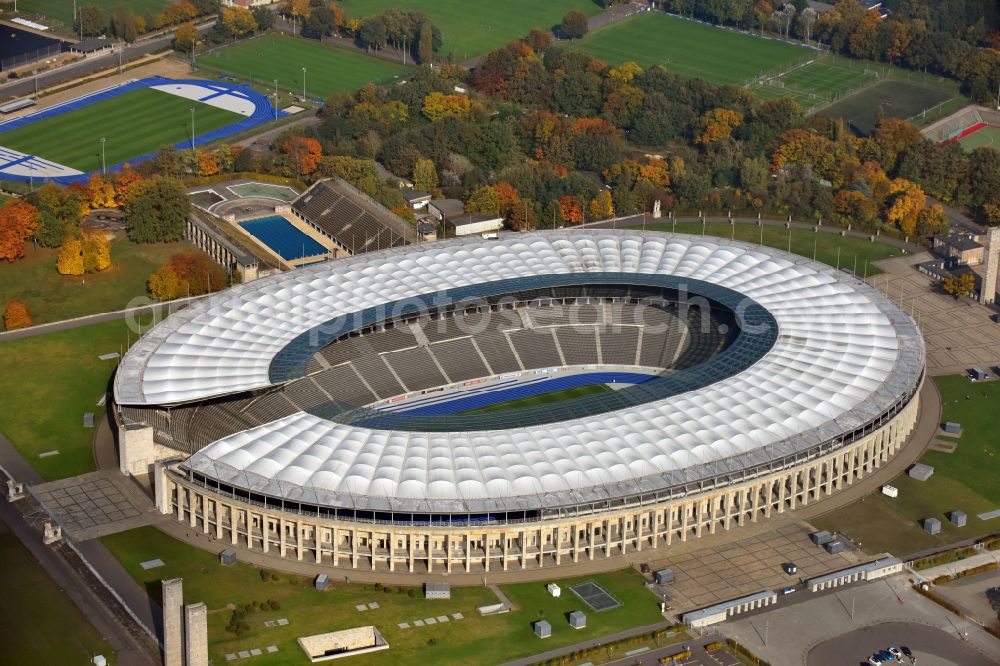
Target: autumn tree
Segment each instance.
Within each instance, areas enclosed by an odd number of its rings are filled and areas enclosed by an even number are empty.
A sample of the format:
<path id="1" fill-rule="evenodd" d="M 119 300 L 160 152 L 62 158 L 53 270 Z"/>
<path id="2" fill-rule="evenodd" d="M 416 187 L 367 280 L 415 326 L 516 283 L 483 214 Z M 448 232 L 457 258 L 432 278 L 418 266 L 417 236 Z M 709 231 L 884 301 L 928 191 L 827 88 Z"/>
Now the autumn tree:
<path id="1" fill-rule="evenodd" d="M 432 121 L 438 121 L 448 117 L 468 118 L 472 109 L 469 97 L 463 94 L 445 94 L 438 92 L 433 92 L 424 97 L 422 108 L 422 113 Z"/>
<path id="2" fill-rule="evenodd" d="M 197 172 L 199 176 L 208 176 L 216 174 L 220 171 L 217 154 L 214 150 L 200 149 L 197 153 Z"/>
<path id="3" fill-rule="evenodd" d="M 892 180 L 886 214 L 886 219 L 908 236 L 915 235 L 920 214 L 926 205 L 926 196 L 922 189 L 916 184 L 901 178 Z"/>
<path id="4" fill-rule="evenodd" d="M 71 232 L 75 232 L 84 214 L 84 203 L 77 191 L 63 188 L 51 183 L 46 183 L 25 198 L 38 210 L 38 225 L 34 232 L 34 236 L 38 243 L 47 247 L 59 247 Z"/>
<path id="5" fill-rule="evenodd" d="M 546 206 L 539 221 L 540 228 L 550 228 L 554 229 L 564 226 L 566 221 L 562 213 L 562 207 L 559 201 L 552 199 Z"/>
<path id="6" fill-rule="evenodd" d="M 135 14 L 132 9 L 125 4 L 123 0 L 119 0 L 116 6 L 112 19 L 112 30 L 116 36 L 130 43 L 134 42 L 138 36 L 138 27 Z"/>
<path id="7" fill-rule="evenodd" d="M 438 175 L 433 161 L 428 159 L 421 159 L 416 162 L 413 172 L 413 181 L 415 189 L 434 194 L 438 192 L 439 184 Z"/>
<path id="8" fill-rule="evenodd" d="M 122 206 L 127 197 L 139 186 L 142 181 L 142 177 L 126 163 L 123 167 L 113 174 L 112 178 L 112 182 L 115 188 L 116 205 Z M 178 163 L 178 173 L 179 171 L 179 161 Z"/>
<path id="9" fill-rule="evenodd" d="M 465 210 L 470 213 L 493 214 L 495 215 L 500 213 L 501 205 L 501 200 L 499 195 L 493 187 L 489 186 L 481 186 L 473 191 L 466 202 Z"/>
<path id="10" fill-rule="evenodd" d="M 85 271 L 82 243 L 80 239 L 74 236 L 66 239 L 60 248 L 57 260 L 57 269 L 60 274 L 65 275 L 83 275 Z"/>
<path id="11" fill-rule="evenodd" d="M 731 137 L 733 130 L 740 126 L 743 120 L 742 113 L 724 108 L 716 108 L 708 111 L 701 117 L 701 131 L 695 139 L 695 143 L 703 145 L 709 145 Z"/>
<path id="12" fill-rule="evenodd" d="M 82 242 L 82 247 L 83 267 L 85 272 L 90 273 L 100 272 L 108 268 L 111 262 L 110 244 L 108 239 L 103 233 L 97 232 L 88 232 L 83 235 Z"/>
<path id="13" fill-rule="evenodd" d="M 564 195 L 559 202 L 563 220 L 569 224 L 581 224 L 584 220 L 584 215 L 583 206 L 578 196 L 571 195 Z"/>
<path id="14" fill-rule="evenodd" d="M 972 273 L 966 272 L 957 276 L 951 275 L 945 278 L 942 285 L 945 292 L 953 296 L 957 299 L 971 295 L 975 287 L 975 279 Z"/>
<path id="15" fill-rule="evenodd" d="M 433 26 L 428 20 L 420 25 L 417 49 L 417 56 L 421 64 L 427 64 L 432 62 L 434 53 Z"/>
<path id="16" fill-rule="evenodd" d="M 222 10 L 221 18 L 223 26 L 227 32 L 237 38 L 242 38 L 256 31 L 257 27 L 256 21 L 251 11 L 245 7 L 227 7 Z"/>
<path id="17" fill-rule="evenodd" d="M 76 18 L 74 22 L 74 31 L 84 37 L 97 37 L 103 33 L 108 24 L 106 16 L 101 8 L 93 4 L 88 3 L 81 6 L 77 12 Z"/>
<path id="18" fill-rule="evenodd" d="M 141 182 L 130 190 L 123 203 L 122 209 L 126 218 L 127 232 L 130 240 L 141 243 L 170 242 L 183 238 L 188 214 L 190 210 L 190 202 L 183 185 L 179 180 L 164 176 L 157 176 Z"/>
<path id="19" fill-rule="evenodd" d="M 175 49 L 184 53 L 192 53 L 201 36 L 192 22 L 187 22 L 178 26 L 174 32 L 174 45 Z"/>
<path id="20" fill-rule="evenodd" d="M 315 138 L 304 136 L 292 136 L 281 143 L 281 157 L 284 164 L 285 175 L 297 178 L 308 176 L 314 172 L 322 157 L 322 146 Z"/>
<path id="21" fill-rule="evenodd" d="M 167 264 L 150 276 L 147 286 L 151 295 L 162 300 L 166 300 L 189 295 L 200 295 L 224 289 L 227 285 L 226 273 L 210 256 L 202 252 L 194 252 L 178 253 L 171 256 Z"/>
<path id="22" fill-rule="evenodd" d="M 580 11 L 574 10 L 567 13 L 562 20 L 560 27 L 560 32 L 569 39 L 581 39 L 588 31 L 589 28 L 587 16 Z"/>
<path id="23" fill-rule="evenodd" d="M 25 241 L 35 230 L 38 224 L 37 217 L 37 211 L 34 206 L 22 199 L 10 199 L 0 206 L 0 259 L 11 262 L 23 256 L 25 247 Z"/>
<path id="24" fill-rule="evenodd" d="M 595 220 L 606 219 L 614 216 L 614 207 L 611 194 L 605 190 L 601 190 L 591 201 L 589 207 L 590 218 Z"/>
<path id="25" fill-rule="evenodd" d="M 26 304 L 17 297 L 8 302 L 4 310 L 3 317 L 5 330 L 13 330 L 27 327 L 32 325 L 32 321 L 30 316 L 30 312 Z"/>
<path id="26" fill-rule="evenodd" d="M 112 183 L 104 179 L 99 173 L 95 172 L 91 176 L 87 183 L 86 188 L 89 206 L 93 209 L 108 208 L 117 207 L 115 188 Z"/>

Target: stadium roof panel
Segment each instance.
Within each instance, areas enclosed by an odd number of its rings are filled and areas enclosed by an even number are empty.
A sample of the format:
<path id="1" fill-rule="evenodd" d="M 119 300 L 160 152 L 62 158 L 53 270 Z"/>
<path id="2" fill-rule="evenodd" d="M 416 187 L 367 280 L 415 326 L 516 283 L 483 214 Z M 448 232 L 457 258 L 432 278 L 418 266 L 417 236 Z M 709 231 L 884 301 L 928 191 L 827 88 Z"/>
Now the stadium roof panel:
<path id="1" fill-rule="evenodd" d="M 460 239 L 402 248 L 325 263 L 249 283 L 197 303 L 154 328 L 124 358 L 114 386 L 119 403 L 153 405 L 192 401 L 270 385 L 271 363 L 296 337 L 339 316 L 444 290 L 541 275 L 624 273 L 689 277 L 742 293 L 769 311 L 778 325 L 778 337 L 771 349 L 743 372 L 701 388 L 614 412 L 524 428 L 470 432 L 408 432 L 355 427 L 300 413 L 221 439 L 192 456 L 184 465 L 204 475 L 256 492 L 291 500 L 337 506 L 439 511 L 506 510 L 601 500 L 628 492 L 648 492 L 791 455 L 865 426 L 911 394 L 923 374 L 923 342 L 912 320 L 880 292 L 844 272 L 776 250 L 717 238 L 604 230 L 511 234 L 498 240 Z"/>

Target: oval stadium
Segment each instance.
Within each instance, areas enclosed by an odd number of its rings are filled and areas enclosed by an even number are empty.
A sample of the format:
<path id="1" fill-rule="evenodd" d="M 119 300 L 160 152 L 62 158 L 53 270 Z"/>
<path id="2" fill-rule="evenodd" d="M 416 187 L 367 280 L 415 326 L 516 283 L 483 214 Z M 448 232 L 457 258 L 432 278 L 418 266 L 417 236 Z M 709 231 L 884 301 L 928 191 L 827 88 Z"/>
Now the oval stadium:
<path id="1" fill-rule="evenodd" d="M 607 230 L 573 230 L 430 242 L 324 262 L 240 285 L 197 302 L 157 325 L 126 353 L 113 383 L 122 472 L 152 475 L 158 510 L 223 543 L 326 566 L 412 573 L 501 572 L 607 559 L 609 568 L 623 566 L 620 557 L 759 522 L 836 493 L 881 467 L 902 447 L 917 419 L 918 394 L 924 378 L 924 343 L 913 320 L 880 292 L 846 272 L 771 248 L 709 237 Z"/>

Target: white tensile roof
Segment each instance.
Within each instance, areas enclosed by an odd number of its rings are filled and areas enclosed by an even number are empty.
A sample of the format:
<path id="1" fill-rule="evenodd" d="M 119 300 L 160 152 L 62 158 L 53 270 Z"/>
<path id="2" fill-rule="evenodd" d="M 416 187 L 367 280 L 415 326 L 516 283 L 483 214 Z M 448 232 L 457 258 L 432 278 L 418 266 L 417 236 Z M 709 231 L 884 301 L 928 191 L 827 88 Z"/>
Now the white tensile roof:
<path id="1" fill-rule="evenodd" d="M 517 509 L 589 501 L 621 493 L 649 492 L 804 451 L 865 425 L 909 395 L 922 378 L 924 344 L 912 320 L 880 292 L 842 271 L 773 249 L 709 237 L 603 230 L 507 234 L 498 240 L 460 239 L 411 246 L 324 263 L 241 285 L 191 306 L 154 328 L 124 357 L 114 386 L 120 404 L 151 405 L 184 402 L 268 386 L 270 361 L 297 336 L 337 317 L 378 305 L 459 287 L 541 275 L 616 273 L 671 275 L 704 281 L 742 293 L 769 311 L 778 324 L 778 340 L 766 354 L 742 373 L 702 388 L 614 412 L 526 428 L 471 432 L 409 432 L 359 428 L 300 413 L 221 439 L 192 456 L 184 465 L 204 475 L 253 491 L 297 501 L 359 508 L 448 511 Z"/>

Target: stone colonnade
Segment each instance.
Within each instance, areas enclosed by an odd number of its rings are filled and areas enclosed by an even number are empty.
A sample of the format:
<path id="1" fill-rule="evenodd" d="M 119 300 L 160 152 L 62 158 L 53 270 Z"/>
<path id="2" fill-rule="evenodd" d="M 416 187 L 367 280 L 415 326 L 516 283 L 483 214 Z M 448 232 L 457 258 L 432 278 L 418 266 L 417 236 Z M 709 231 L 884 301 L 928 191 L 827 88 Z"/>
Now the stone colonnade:
<path id="1" fill-rule="evenodd" d="M 918 416 L 917 395 L 884 427 L 834 452 L 755 479 L 656 504 L 544 521 L 462 528 L 448 528 L 352 522 L 284 512 L 219 494 L 158 463 L 155 478 L 158 510 L 221 541 L 274 556 L 346 568 L 381 571 L 478 573 L 539 568 L 636 554 L 757 522 L 809 504 L 846 488 L 882 467 L 903 445 Z"/>

